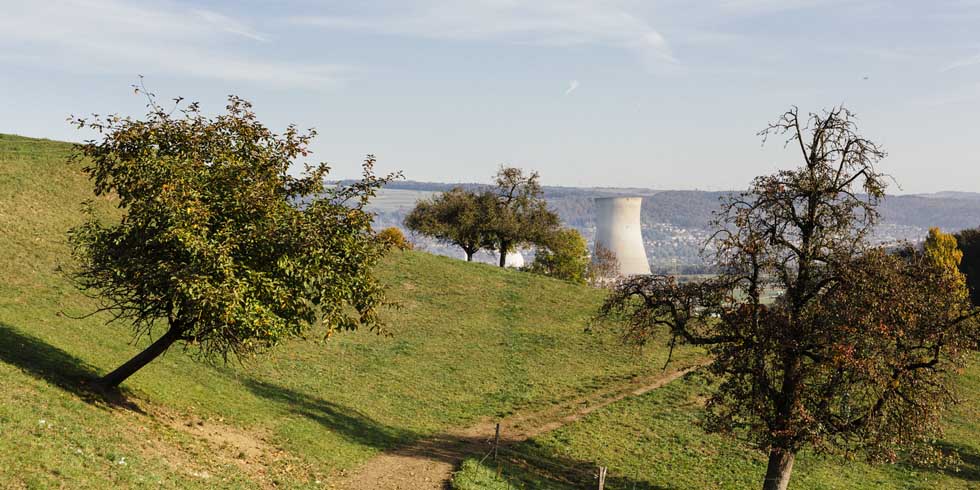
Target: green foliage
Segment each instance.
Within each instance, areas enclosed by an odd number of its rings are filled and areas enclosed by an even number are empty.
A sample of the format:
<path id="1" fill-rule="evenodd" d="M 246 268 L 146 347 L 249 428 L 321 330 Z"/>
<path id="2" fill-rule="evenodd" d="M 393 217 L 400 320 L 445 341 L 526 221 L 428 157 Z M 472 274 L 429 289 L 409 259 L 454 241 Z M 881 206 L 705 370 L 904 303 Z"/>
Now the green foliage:
<path id="1" fill-rule="evenodd" d="M 963 256 L 963 252 L 958 248 L 956 238 L 951 234 L 943 233 L 938 227 L 932 227 L 929 231 L 926 239 L 924 243 L 924 250 L 925 256 L 939 267 L 949 271 L 954 274 L 958 273 Z"/>
<path id="2" fill-rule="evenodd" d="M 91 195 L 91 186 L 79 167 L 64 165 L 71 144 L 0 135 L 0 290 L 0 426 L 0 488 L 159 488 L 178 489 L 325 488 L 385 449 L 523 410 L 538 410 L 624 380 L 658 374 L 665 350 L 649 348 L 640 355 L 622 350 L 614 334 L 581 335 L 582 326 L 601 301 L 601 291 L 534 276 L 412 251 L 388 255 L 374 270 L 389 299 L 402 307 L 380 310 L 390 337 L 342 331 L 328 342 L 291 340 L 243 365 L 198 363 L 193 350 L 173 349 L 125 382 L 123 391 L 147 413 L 108 409 L 77 393 L 78 377 L 90 378 L 106 372 L 138 352 L 152 338 L 133 341 L 128 324 L 105 324 L 106 313 L 76 321 L 70 317 L 95 309 L 96 302 L 80 293 L 55 267 L 70 258 L 64 232 L 83 221 L 77 203 Z M 238 459 L 237 443 L 210 443 L 196 423 L 201 420 L 232 435 L 245 434 L 272 448 L 269 458 Z M 111 196 L 92 200 L 93 210 L 110 223 L 120 215 Z M 40 418 L 54 426 L 40 431 Z M 242 467 L 264 472 L 259 477 Z"/>
<path id="3" fill-rule="evenodd" d="M 308 166 L 302 178 L 288 175 L 291 164 L 309 153 L 308 145 L 316 132 L 302 133 L 292 126 L 279 136 L 260 124 L 247 101 L 230 96 L 226 114 L 213 118 L 204 117 L 195 103 L 174 113 L 159 108 L 150 96 L 150 111 L 143 120 L 115 116 L 75 119 L 76 126 L 97 131 L 100 138 L 78 146 L 77 159 L 93 183 L 96 196 L 117 198 L 122 219 L 107 223 L 90 213 L 89 220 L 68 232 L 78 267 L 70 272 L 80 288 L 101 298 L 100 311 L 109 312 L 114 320 L 130 322 L 139 336 L 163 321 L 168 325 L 168 338 L 191 343 L 204 355 L 247 357 L 258 350 L 315 329 L 325 335 L 362 326 L 380 330 L 378 308 L 384 304 L 383 290 L 370 271 L 384 251 L 373 239 L 370 214 L 363 209 L 378 188 L 392 177 L 378 178 L 372 174 L 373 156 L 364 161 L 364 178 L 351 185 L 325 188 L 323 183 L 329 169 L 325 164 Z"/>
<path id="4" fill-rule="evenodd" d="M 456 187 L 433 198 L 420 200 L 415 207 L 405 218 L 405 226 L 412 231 L 433 237 L 442 242 L 456 245 L 462 248 L 466 254 L 468 261 L 472 261 L 473 255 L 480 250 L 492 246 L 488 226 L 495 204 L 493 198 L 488 194 L 469 191 Z"/>
<path id="5" fill-rule="evenodd" d="M 524 409 L 537 410 L 631 378 L 660 374 L 666 351 L 654 343 L 642 351 L 624 350 L 611 331 L 581 335 L 583 323 L 602 300 L 603 291 L 416 252 L 390 255 L 376 269 L 392 300 L 404 308 L 381 310 L 393 337 L 341 333 L 326 343 L 293 341 L 243 366 L 202 364 L 177 349 L 126 382 L 130 395 L 147 413 L 108 409 L 76 394 L 63 379 L 79 374 L 104 372 L 137 351 L 124 324 L 102 326 L 105 315 L 75 321 L 66 316 L 91 309 L 95 305 L 53 270 L 69 256 L 63 233 L 81 220 L 76 203 L 92 192 L 80 169 L 63 165 L 72 145 L 0 134 L 0 294 L 0 444 L 0 482 L 13 488 L 177 488 L 182 489 L 325 488 L 383 449 Z M 705 435 L 700 428 L 702 397 L 710 392 L 698 382 L 670 386 L 600 409 L 578 423 L 540 436 L 519 449 L 593 472 L 596 464 L 609 465 L 613 490 L 656 488 L 739 489 L 752 485 L 766 466 L 754 447 L 719 435 Z M 961 451 L 963 463 L 945 468 L 907 464 L 873 466 L 836 457 L 800 456 L 793 488 L 800 490 L 852 490 L 973 489 L 980 477 L 980 365 L 974 361 L 960 378 L 962 403 L 949 414 L 942 446 Z M 226 447 L 208 444 L 195 422 L 200 420 L 252 436 L 274 447 L 277 463 L 251 457 L 240 461 L 234 440 Z M 563 480 L 546 486 L 536 481 L 559 470 L 549 466 L 522 479 L 528 489 L 595 487 L 591 474 L 557 474 Z M 93 209 L 108 221 L 118 216 L 111 198 L 93 200 Z M 504 478 L 510 481 L 523 466 L 504 466 Z M 265 480 L 242 471 L 242 467 L 264 470 Z"/>
<path id="6" fill-rule="evenodd" d="M 927 442 L 938 433 L 940 416 L 954 401 L 952 384 L 969 351 L 977 348 L 978 329 L 959 274 L 949 274 L 956 254 L 949 239 L 936 235 L 926 254 L 910 251 L 895 256 L 870 246 L 866 239 L 879 216 L 876 207 L 884 195 L 884 180 L 874 166 L 885 154 L 872 142 L 857 134 L 853 117 L 846 109 L 839 108 L 801 121 L 793 108 L 762 134 L 788 134 L 790 147 L 799 147 L 803 166 L 756 178 L 749 190 L 728 200 L 718 215 L 714 246 L 723 273 L 716 279 L 684 285 L 667 276 L 634 277 L 620 283 L 600 311 L 600 316 L 625 319 L 624 337 L 641 345 L 655 332 L 670 330 L 675 340 L 708 347 L 715 357 L 710 370 L 722 380 L 708 402 L 707 428 L 723 433 L 742 432 L 771 454 L 764 487 L 785 490 L 796 454 L 804 448 L 845 453 L 859 451 L 873 460 L 895 460 L 899 451 L 930 451 Z M 773 286 L 784 293 L 772 304 L 763 303 L 763 290 Z"/>
<path id="7" fill-rule="evenodd" d="M 460 468 L 454 475 L 451 485 L 452 490 L 516 490 L 521 487 L 514 487 L 504 479 L 500 477 L 492 470 L 473 459 L 467 459 L 462 464 Z"/>
<path id="8" fill-rule="evenodd" d="M 577 230 L 569 228 L 563 228 L 552 234 L 541 247 L 536 250 L 535 259 L 528 268 L 530 272 L 544 275 L 580 284 L 586 284 L 588 277 L 590 257 L 587 243 Z"/>
<path id="9" fill-rule="evenodd" d="M 397 250 L 411 250 L 415 247 L 411 242 L 407 240 L 405 236 L 399 228 L 395 227 L 389 227 L 378 232 L 377 237 L 380 241 Z"/>
<path id="10" fill-rule="evenodd" d="M 956 294 L 963 296 L 970 294 L 966 284 L 966 278 L 960 269 L 964 253 L 958 247 L 956 237 L 951 234 L 943 233 L 937 226 L 930 229 L 924 244 L 923 251 L 925 258 L 950 277 L 948 278 L 956 285 L 953 289 Z"/>
<path id="11" fill-rule="evenodd" d="M 470 262 L 475 253 L 481 249 L 496 250 L 500 255 L 500 267 L 506 266 L 506 255 L 522 245 L 543 244 L 559 229 L 560 221 L 556 213 L 548 209 L 536 172 L 526 175 L 521 169 L 503 166 L 497 174 L 494 187 L 481 191 L 472 191 L 456 187 L 433 198 L 420 200 L 405 219 L 405 226 L 411 230 L 461 247 Z"/>
<path id="12" fill-rule="evenodd" d="M 495 178 L 495 185 L 491 192 L 496 199 L 496 205 L 488 222 L 491 241 L 499 254 L 501 267 L 506 266 L 506 254 L 521 246 L 531 244 L 543 244 L 560 227 L 560 219 L 556 213 L 548 209 L 539 180 L 539 175 L 536 171 L 526 175 L 523 170 L 513 167 L 501 167 Z"/>

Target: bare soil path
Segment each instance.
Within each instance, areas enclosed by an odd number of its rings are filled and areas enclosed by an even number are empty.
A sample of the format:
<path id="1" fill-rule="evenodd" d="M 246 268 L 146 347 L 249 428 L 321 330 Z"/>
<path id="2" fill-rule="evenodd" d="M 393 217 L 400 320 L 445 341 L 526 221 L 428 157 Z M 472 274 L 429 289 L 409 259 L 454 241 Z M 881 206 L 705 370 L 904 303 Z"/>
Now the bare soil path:
<path id="1" fill-rule="evenodd" d="M 467 457 L 481 457 L 491 450 L 496 428 L 496 421 L 486 421 L 470 427 L 423 439 L 415 443 L 380 454 L 367 462 L 353 474 L 338 482 L 335 488 L 351 490 L 441 490 L 449 488 L 449 481 L 455 468 Z M 661 387 L 703 366 L 705 361 L 691 366 L 661 375 L 639 378 L 534 412 L 514 415 L 500 420 L 500 446 L 504 447 L 518 443 L 576 421 L 594 411 L 631 396 L 638 396 Z"/>

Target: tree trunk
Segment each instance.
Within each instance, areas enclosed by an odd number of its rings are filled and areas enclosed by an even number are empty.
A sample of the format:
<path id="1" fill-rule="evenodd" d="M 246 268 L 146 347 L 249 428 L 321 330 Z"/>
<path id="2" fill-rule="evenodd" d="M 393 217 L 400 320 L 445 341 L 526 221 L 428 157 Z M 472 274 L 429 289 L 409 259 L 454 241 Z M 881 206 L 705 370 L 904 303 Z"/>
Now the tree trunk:
<path id="1" fill-rule="evenodd" d="M 467 262 L 472 262 L 475 252 L 468 250 L 464 249 L 465 255 L 466 253 L 466 258 Z"/>
<path id="2" fill-rule="evenodd" d="M 96 385 L 106 388 L 115 388 L 133 374 L 150 362 L 162 354 L 176 341 L 180 338 L 182 330 L 172 326 L 169 330 L 144 350 L 116 369 L 98 380 Z"/>
<path id="3" fill-rule="evenodd" d="M 768 464 L 763 490 L 787 490 L 790 479 L 795 458 L 795 453 L 776 448 L 772 448 L 770 452 Z"/>
<path id="4" fill-rule="evenodd" d="M 509 246 L 507 243 L 502 243 L 500 247 L 499 267 L 502 268 L 506 266 L 506 259 Z"/>

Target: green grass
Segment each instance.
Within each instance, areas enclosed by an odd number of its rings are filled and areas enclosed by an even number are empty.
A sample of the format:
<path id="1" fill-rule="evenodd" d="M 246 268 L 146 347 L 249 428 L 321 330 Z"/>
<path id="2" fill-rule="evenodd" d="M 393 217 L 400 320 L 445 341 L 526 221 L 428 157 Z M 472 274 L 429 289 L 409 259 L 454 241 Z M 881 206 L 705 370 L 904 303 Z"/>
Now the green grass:
<path id="1" fill-rule="evenodd" d="M 284 344 L 244 365 L 208 365 L 175 348 L 125 382 L 130 394 L 148 413 L 144 414 L 92 400 L 77 388 L 79 381 L 107 372 L 137 352 L 149 339 L 134 343 L 127 325 L 104 325 L 105 317 L 73 318 L 92 311 L 96 304 L 75 290 L 55 269 L 69 260 L 64 231 L 81 220 L 80 202 L 93 197 L 81 171 L 64 163 L 71 145 L 0 134 L 0 393 L 0 486 L 16 488 L 103 488 L 107 487 L 234 488 L 254 486 L 256 481 L 288 487 L 322 486 L 386 448 L 477 421 L 566 400 L 617 380 L 656 372 L 665 355 L 661 349 L 638 355 L 625 349 L 609 334 L 583 334 L 584 324 L 601 299 L 599 292 L 540 277 L 414 252 L 393 254 L 378 271 L 401 308 L 386 314 L 394 336 L 384 338 L 364 332 L 340 335 L 326 342 L 300 341 Z M 207 422 L 238 437 L 261 442 L 265 457 L 238 454 L 236 443 L 195 436 L 196 421 Z M 240 460 L 261 465 L 261 476 L 242 474 Z M 113 201 L 97 198 L 95 206 L 111 217 Z"/>
<path id="2" fill-rule="evenodd" d="M 245 365 L 207 365 L 177 348 L 126 382 L 130 396 L 145 413 L 97 400 L 77 389 L 79 382 L 112 369 L 146 345 L 147 338 L 134 346 L 126 325 L 104 325 L 104 318 L 71 319 L 92 310 L 96 303 L 77 292 L 55 269 L 68 260 L 64 231 L 81 220 L 80 202 L 92 196 L 82 172 L 63 163 L 71 147 L 63 143 L 0 135 L 0 488 L 251 488 L 255 487 L 322 488 L 384 449 L 478 421 L 567 400 L 625 378 L 658 373 L 665 352 L 654 348 L 639 356 L 625 349 L 610 334 L 583 334 L 584 324 L 601 299 L 599 292 L 531 275 L 419 253 L 393 254 L 379 270 L 401 308 L 388 313 L 392 338 L 363 333 L 343 334 L 326 342 L 300 341 L 287 343 Z M 688 376 L 681 382 L 600 409 L 580 421 L 517 446 L 502 465 L 467 461 L 453 481 L 458 490 L 593 488 L 595 466 L 609 466 L 609 489 L 757 488 L 765 467 L 762 455 L 739 442 L 700 431 L 701 401 L 709 386 L 700 376 Z M 980 362 L 967 369 L 962 385 L 964 402 L 950 416 L 942 445 L 959 451 L 964 463 L 957 469 L 899 465 L 874 466 L 811 454 L 799 457 L 791 489 L 980 489 Z M 96 199 L 95 206 L 112 215 L 112 200 Z M 211 428 L 220 429 L 222 438 L 205 437 Z M 248 450 L 249 444 L 260 444 L 256 454 Z"/>
<path id="3" fill-rule="evenodd" d="M 703 401 L 709 392 L 709 385 L 702 374 L 694 373 L 664 388 L 608 406 L 575 423 L 521 444 L 507 453 L 516 464 L 503 464 L 498 479 L 496 466 L 467 461 L 453 481 L 457 490 L 480 488 L 467 482 L 483 480 L 495 482 L 485 488 L 556 490 L 593 487 L 593 475 L 599 465 L 610 468 L 606 487 L 612 490 L 654 489 L 736 489 L 760 487 L 766 464 L 764 455 L 743 443 L 720 435 L 706 434 L 700 429 Z M 918 466 L 908 463 L 877 465 L 803 452 L 797 460 L 790 487 L 796 490 L 880 489 L 884 490 L 969 489 L 980 488 L 980 440 L 977 436 L 980 414 L 980 362 L 973 362 L 961 382 L 962 403 L 947 417 L 947 431 L 938 446 L 959 452 L 961 464 L 946 467 Z"/>

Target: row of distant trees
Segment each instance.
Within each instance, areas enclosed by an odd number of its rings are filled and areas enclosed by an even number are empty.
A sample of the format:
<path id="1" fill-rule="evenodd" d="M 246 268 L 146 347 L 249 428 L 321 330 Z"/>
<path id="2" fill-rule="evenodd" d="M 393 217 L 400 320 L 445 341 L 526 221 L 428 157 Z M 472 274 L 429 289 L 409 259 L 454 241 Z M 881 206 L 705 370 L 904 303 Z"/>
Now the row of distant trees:
<path id="1" fill-rule="evenodd" d="M 505 267 L 507 254 L 522 246 L 544 244 L 560 227 L 560 220 L 557 214 L 549 209 L 544 198 L 537 172 L 526 173 L 521 169 L 513 167 L 502 167 L 496 175 L 494 185 L 478 191 L 456 187 L 431 199 L 421 200 L 405 219 L 405 224 L 408 229 L 460 247 L 465 253 L 468 261 L 472 261 L 474 255 L 482 249 L 499 252 L 499 266 Z"/>
<path id="2" fill-rule="evenodd" d="M 480 249 L 499 253 L 499 267 L 507 266 L 507 255 L 520 248 L 531 246 L 536 248 L 534 261 L 525 268 L 529 271 L 578 283 L 585 283 L 598 274 L 609 275 L 614 271 L 615 258 L 600 250 L 599 259 L 594 266 L 586 241 L 576 229 L 562 227 L 557 213 L 550 209 L 543 195 L 539 173 L 505 166 L 498 171 L 493 184 L 481 189 L 455 187 L 432 198 L 420 200 L 406 217 L 404 223 L 409 230 L 461 248 L 470 262 Z"/>

